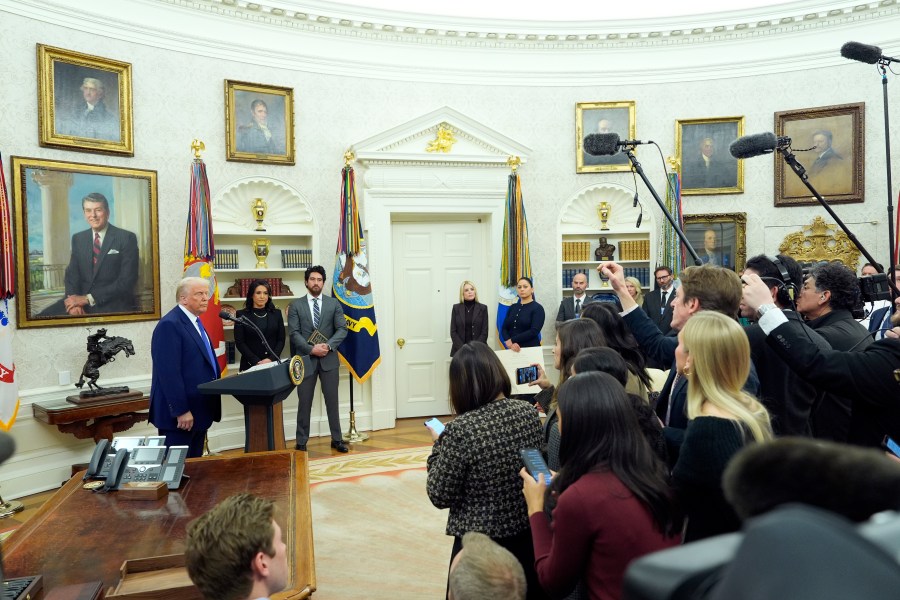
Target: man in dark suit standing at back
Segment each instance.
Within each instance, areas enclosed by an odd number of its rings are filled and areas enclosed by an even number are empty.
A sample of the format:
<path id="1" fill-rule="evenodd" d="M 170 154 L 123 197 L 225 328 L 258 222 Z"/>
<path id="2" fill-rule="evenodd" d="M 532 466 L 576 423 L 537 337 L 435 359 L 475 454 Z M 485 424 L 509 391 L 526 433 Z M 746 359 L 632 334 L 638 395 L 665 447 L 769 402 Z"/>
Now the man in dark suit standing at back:
<path id="1" fill-rule="evenodd" d="M 654 272 L 657 288 L 645 296 L 642 308 L 663 334 L 668 334 L 671 329 L 672 313 L 671 303 L 675 295 L 675 287 L 671 269 L 666 266 L 658 266 Z M 669 368 L 666 364 L 664 368 Z"/>
<path id="2" fill-rule="evenodd" d="M 337 350 L 347 334 L 346 320 L 339 302 L 333 298 L 322 294 L 325 281 L 325 269 L 317 265 L 306 269 L 305 278 L 308 294 L 292 302 L 288 311 L 289 334 L 292 354 L 308 356 L 310 361 L 309 372 L 298 388 L 298 409 L 295 448 L 304 451 L 309 437 L 310 415 L 317 379 L 321 379 L 322 388 L 331 435 L 331 447 L 343 453 L 349 451 L 342 439 L 338 402 L 339 364 Z"/>
<path id="3" fill-rule="evenodd" d="M 152 371 L 149 420 L 166 439 L 166 446 L 189 445 L 188 457 L 202 456 L 205 434 L 213 422 L 221 420 L 221 401 L 218 395 L 203 395 L 197 390 L 198 385 L 217 379 L 220 375 L 218 363 L 208 336 L 199 318 L 206 311 L 210 294 L 210 281 L 197 277 L 186 277 L 178 284 L 176 295 L 178 304 L 161 319 L 154 330 L 151 343 Z"/>
<path id="4" fill-rule="evenodd" d="M 587 274 L 579 273 L 573 276 L 572 283 L 573 296 L 564 298 L 561 302 L 556 319 L 557 325 L 561 324 L 562 322 L 580 317 L 581 311 L 586 304 L 591 302 L 591 298 L 586 295 L 586 290 L 588 283 Z"/>

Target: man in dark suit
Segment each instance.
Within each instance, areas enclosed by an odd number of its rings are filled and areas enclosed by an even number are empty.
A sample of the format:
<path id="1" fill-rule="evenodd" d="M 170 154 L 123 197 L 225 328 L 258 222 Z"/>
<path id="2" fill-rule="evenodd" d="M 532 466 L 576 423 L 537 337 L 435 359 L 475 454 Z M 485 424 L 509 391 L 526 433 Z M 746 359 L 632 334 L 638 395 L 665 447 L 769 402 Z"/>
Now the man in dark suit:
<path id="1" fill-rule="evenodd" d="M 664 334 L 668 334 L 671 329 L 672 313 L 671 303 L 675 295 L 674 282 L 671 269 L 666 266 L 658 266 L 654 272 L 657 288 L 645 296 L 642 308 L 653 323 Z M 668 367 L 668 362 L 665 366 L 659 367 L 664 369 Z"/>
<path id="2" fill-rule="evenodd" d="M 565 321 L 579 317 L 584 306 L 592 301 L 585 293 L 587 287 L 588 281 L 586 274 L 579 273 L 573 276 L 572 282 L 573 296 L 564 298 L 561 302 L 556 319 L 557 325 Z"/>
<path id="3" fill-rule="evenodd" d="M 811 175 L 817 175 L 822 173 L 828 169 L 832 164 L 843 160 L 843 157 L 834 150 L 832 146 L 833 136 L 831 130 L 818 130 L 813 135 L 813 151 L 817 152 L 818 156 L 809 169 Z"/>
<path id="4" fill-rule="evenodd" d="M 102 80 L 91 77 L 85 77 L 80 88 L 84 101 L 78 103 L 67 117 L 57 121 L 57 130 L 59 134 L 77 136 L 116 142 L 120 142 L 121 136 L 119 118 L 114 112 L 108 110 L 104 102 L 105 86 Z"/>
<path id="5" fill-rule="evenodd" d="M 130 312 L 136 311 L 135 286 L 138 279 L 139 259 L 137 240 L 134 233 L 117 227 L 109 223 L 110 209 L 105 195 L 94 192 L 82 198 L 83 213 L 90 228 L 72 235 L 70 261 L 64 275 L 65 297 L 42 311 L 39 316 L 67 315 L 76 316 Z"/>
<path id="6" fill-rule="evenodd" d="M 892 312 L 890 302 L 888 305 L 873 311 L 869 318 L 868 331 L 874 332 L 874 339 L 876 340 L 884 338 L 887 331 L 892 328 L 891 321 L 892 314 L 900 311 L 900 295 L 894 301 L 894 308 Z M 900 288 L 900 265 L 895 265 L 892 271 L 895 284 Z"/>
<path id="7" fill-rule="evenodd" d="M 209 281 L 199 277 L 188 277 L 181 280 L 176 293 L 178 304 L 161 319 L 154 330 L 151 342 L 152 372 L 149 420 L 166 439 L 166 446 L 189 445 L 188 457 L 201 457 L 206 433 L 212 422 L 221 420 L 221 403 L 219 395 L 202 395 L 197 389 L 198 385 L 217 379 L 220 375 L 218 364 L 208 336 L 198 317 L 206 311 L 210 296 Z"/>
<path id="8" fill-rule="evenodd" d="M 339 360 L 336 352 L 347 334 L 346 320 L 339 302 L 333 298 L 322 294 L 326 275 L 323 266 L 316 265 L 305 270 L 305 280 L 308 294 L 292 302 L 289 307 L 288 318 L 292 355 L 309 356 L 310 364 L 306 377 L 298 388 L 299 401 L 297 418 L 296 449 L 304 451 L 309 437 L 310 415 L 317 379 L 321 380 L 322 388 L 331 435 L 331 447 L 341 452 L 349 452 L 342 439 L 340 419 L 338 411 Z M 311 339 L 315 332 L 321 340 Z"/>
<path id="9" fill-rule="evenodd" d="M 730 157 L 723 156 L 716 152 L 715 141 L 707 136 L 700 141 L 698 152 L 689 152 L 685 158 L 682 173 L 682 184 L 685 189 L 699 189 L 737 187 L 737 161 Z"/>

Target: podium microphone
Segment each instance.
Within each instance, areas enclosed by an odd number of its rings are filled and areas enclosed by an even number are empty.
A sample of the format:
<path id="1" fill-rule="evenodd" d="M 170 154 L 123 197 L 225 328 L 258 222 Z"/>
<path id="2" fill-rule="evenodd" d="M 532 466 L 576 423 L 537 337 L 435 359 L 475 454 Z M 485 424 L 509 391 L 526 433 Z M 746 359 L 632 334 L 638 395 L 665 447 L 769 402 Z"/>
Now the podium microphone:
<path id="1" fill-rule="evenodd" d="M 630 140 L 620 140 L 619 134 L 613 133 L 599 133 L 586 135 L 583 141 L 584 151 L 588 154 L 594 156 L 612 155 L 617 153 L 619 148 L 637 145 L 652 144 L 652 141 Z"/>
<path id="2" fill-rule="evenodd" d="M 880 47 L 872 45 L 863 44 L 858 42 L 847 42 L 841 48 L 840 52 L 842 57 L 853 60 L 869 64 L 900 62 L 900 59 L 884 56 Z"/>
<path id="3" fill-rule="evenodd" d="M 243 316 L 239 316 L 235 317 L 223 309 L 219 314 L 220 318 L 237 323 L 241 323 L 250 327 L 257 333 L 265 348 L 271 355 L 275 357 L 275 362 L 281 365 L 282 361 L 272 349 L 265 338 L 265 336 L 261 330 L 251 321 Z"/>
<path id="4" fill-rule="evenodd" d="M 729 150 L 733 157 L 739 159 L 744 159 L 773 153 L 776 149 L 789 146 L 792 138 L 784 136 L 777 136 L 773 133 L 767 131 L 766 133 L 754 134 L 741 137 L 736 140 L 730 145 Z"/>

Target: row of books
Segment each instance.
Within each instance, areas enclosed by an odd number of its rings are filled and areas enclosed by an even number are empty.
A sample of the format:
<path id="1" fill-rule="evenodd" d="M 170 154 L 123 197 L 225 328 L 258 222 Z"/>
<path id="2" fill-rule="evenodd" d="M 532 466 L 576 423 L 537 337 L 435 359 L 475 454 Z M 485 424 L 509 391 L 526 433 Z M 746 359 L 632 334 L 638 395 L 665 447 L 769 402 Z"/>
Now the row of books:
<path id="1" fill-rule="evenodd" d="M 312 266 L 312 250 L 308 249 L 287 249 L 281 250 L 282 264 L 282 268 L 308 268 Z"/>
<path id="2" fill-rule="evenodd" d="M 625 277 L 634 277 L 640 282 L 642 287 L 650 287 L 650 282 L 651 270 L 647 267 L 623 267 Z"/>
<path id="3" fill-rule="evenodd" d="M 282 278 L 275 277 L 271 278 L 254 277 L 252 278 L 241 278 L 235 279 L 235 283 L 227 289 L 225 297 L 230 298 L 237 298 L 239 297 L 246 298 L 251 283 L 259 279 L 268 282 L 272 296 L 292 295 L 290 289 L 282 282 Z"/>
<path id="4" fill-rule="evenodd" d="M 588 261 L 592 260 L 591 242 L 569 241 L 564 241 L 562 244 L 562 252 L 563 256 L 562 260 L 566 262 L 581 261 Z"/>
<path id="5" fill-rule="evenodd" d="M 584 269 L 563 269 L 562 276 L 562 286 L 565 288 L 570 288 L 573 280 L 574 276 L 578 274 L 583 274 L 589 278 L 590 276 L 588 270 Z"/>
<path id="6" fill-rule="evenodd" d="M 215 251 L 214 268 L 219 269 L 236 269 L 240 268 L 237 249 L 224 249 L 220 248 Z"/>
<path id="7" fill-rule="evenodd" d="M 634 240 L 632 241 L 623 241 L 619 242 L 619 260 L 649 260 L 650 250 L 650 244 L 649 240 Z"/>

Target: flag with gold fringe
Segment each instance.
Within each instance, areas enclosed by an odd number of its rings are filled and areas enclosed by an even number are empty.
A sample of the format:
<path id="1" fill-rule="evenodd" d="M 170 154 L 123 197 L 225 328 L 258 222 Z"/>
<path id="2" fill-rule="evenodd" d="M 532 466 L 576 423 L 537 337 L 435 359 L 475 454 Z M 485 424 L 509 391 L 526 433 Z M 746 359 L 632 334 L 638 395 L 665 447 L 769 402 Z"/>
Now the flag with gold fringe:
<path id="1" fill-rule="evenodd" d="M 380 362 L 380 351 L 371 282 L 369 274 L 366 244 L 360 223 L 356 195 L 353 169 L 348 165 L 343 168 L 340 206 L 341 220 L 336 251 L 335 266 L 332 279 L 332 296 L 341 303 L 349 333 L 338 349 L 339 359 L 350 371 L 358 383 L 366 382 Z"/>
<path id="2" fill-rule="evenodd" d="M 2 303 L 0 310 L 0 429 L 8 431 L 15 421 L 19 407 L 19 401 L 12 347 L 13 330 L 9 314 L 9 301 L 15 294 L 15 284 L 10 216 L 6 184 L 3 171 L 2 155 L 0 157 L 0 250 L 0 299 Z"/>
<path id="3" fill-rule="evenodd" d="M 660 222 L 663 229 L 663 242 L 658 250 L 657 265 L 670 267 L 676 277 L 684 267 L 683 249 L 680 239 L 671 224 L 666 218 Z M 680 176 L 675 170 L 667 174 L 668 180 L 666 203 L 666 208 L 683 229 L 683 220 L 681 198 L 681 187 Z"/>
<path id="4" fill-rule="evenodd" d="M 532 277 L 528 238 L 527 221 L 523 202 L 519 175 L 514 172 L 509 175 L 505 210 L 501 258 L 498 307 L 496 324 L 499 339 L 503 323 L 510 306 L 516 303 L 518 299 L 516 288 L 517 281 L 522 277 Z M 501 347 L 504 341 L 500 339 Z"/>
<path id="5" fill-rule="evenodd" d="M 215 254 L 211 219 L 209 186 L 205 166 L 199 157 L 192 162 L 192 170 L 189 214 L 188 212 L 184 252 L 184 277 L 201 277 L 209 282 L 209 299 L 207 311 L 200 317 L 214 350 L 222 374 L 226 372 L 227 362 L 222 321 L 219 316 L 220 308 L 219 290 L 213 264 Z"/>

